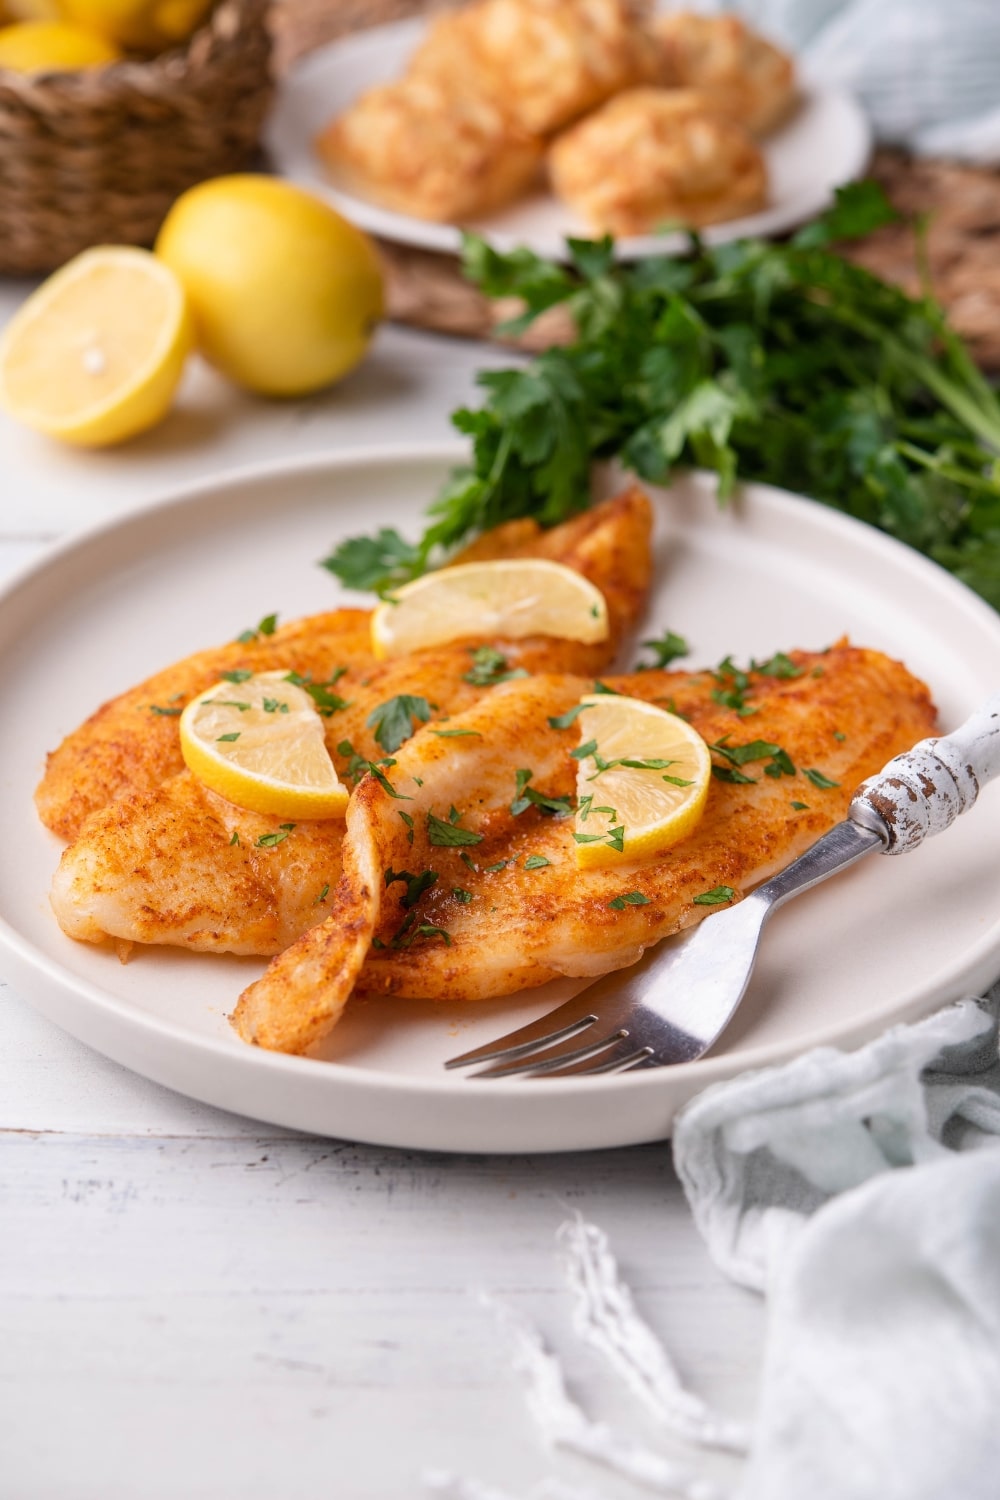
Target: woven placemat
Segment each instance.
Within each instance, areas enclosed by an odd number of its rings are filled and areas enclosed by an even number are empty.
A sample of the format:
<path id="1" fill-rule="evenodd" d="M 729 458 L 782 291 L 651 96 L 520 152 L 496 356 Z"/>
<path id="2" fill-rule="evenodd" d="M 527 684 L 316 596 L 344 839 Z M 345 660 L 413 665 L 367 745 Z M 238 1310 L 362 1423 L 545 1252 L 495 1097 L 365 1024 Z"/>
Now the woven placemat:
<path id="1" fill-rule="evenodd" d="M 933 289 L 983 368 L 1000 371 L 1000 171 L 935 160 L 917 160 L 901 152 L 882 150 L 874 158 L 871 175 L 883 184 L 892 202 L 908 220 L 927 218 L 923 261 Z M 386 266 L 389 316 L 402 323 L 458 336 L 492 338 L 496 326 L 512 314 L 511 304 L 490 302 L 464 281 L 457 259 L 382 241 L 379 246 Z M 350 31 L 441 7 L 433 0 L 278 0 L 274 22 L 279 71 L 287 71 L 300 56 Z M 885 228 L 846 251 L 851 259 L 914 293 L 921 289 L 921 274 L 916 238 L 908 222 Z M 520 346 L 535 349 L 566 339 L 570 331 L 559 310 L 536 323 Z"/>

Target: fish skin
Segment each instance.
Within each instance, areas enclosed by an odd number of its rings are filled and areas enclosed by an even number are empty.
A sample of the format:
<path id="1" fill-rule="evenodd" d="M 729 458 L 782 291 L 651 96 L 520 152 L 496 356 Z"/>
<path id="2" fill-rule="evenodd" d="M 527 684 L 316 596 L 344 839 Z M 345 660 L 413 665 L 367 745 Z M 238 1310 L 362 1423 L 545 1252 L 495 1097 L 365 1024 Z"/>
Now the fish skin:
<path id="1" fill-rule="evenodd" d="M 392 799 L 369 777 L 353 797 L 345 853 L 367 839 L 369 868 L 437 872 L 438 878 L 415 905 L 413 924 L 444 929 L 449 935 L 418 937 L 406 946 L 392 946 L 406 916 L 401 882 L 364 893 L 365 910 L 374 917 L 373 946 L 355 980 L 355 992 L 457 1001 L 502 995 L 565 975 L 590 978 L 637 961 L 644 949 L 710 913 L 692 897 L 721 884 L 743 893 L 789 863 L 844 816 L 856 785 L 935 728 L 936 714 L 926 686 L 885 655 L 841 642 L 823 653 L 790 652 L 802 675 L 788 680 L 753 674 L 749 718 L 711 698 L 719 683 L 713 673 L 644 672 L 606 679 L 618 691 L 675 707 L 711 744 L 727 736 L 733 746 L 762 738 L 785 748 L 799 771 L 795 777 L 768 778 L 759 762 L 743 767 L 757 785 L 733 785 L 713 778 L 704 816 L 694 831 L 665 855 L 650 861 L 629 860 L 627 837 L 621 862 L 609 868 L 577 870 L 572 818 L 548 817 L 533 807 L 516 818 L 509 813 L 518 767 L 534 769 L 532 785 L 554 797 L 573 793 L 578 732 L 553 730 L 546 721 L 570 708 L 592 684 L 576 677 L 544 676 L 505 684 L 453 721 L 455 727 L 479 728 L 481 736 L 441 742 L 422 730 L 398 751 L 393 784 L 414 799 L 405 806 L 414 823 L 413 843 Z M 341 908 L 336 903 L 325 923 L 298 939 L 242 996 L 231 1019 L 243 1039 L 267 1046 L 267 1036 L 281 1034 L 283 1050 L 299 1051 L 318 1040 L 315 1028 L 296 1033 L 297 1005 L 339 1016 L 348 997 L 340 988 L 335 934 Z M 457 848 L 441 848 L 427 840 L 427 812 L 446 819 L 452 803 L 462 812 L 460 826 L 482 834 L 482 842 L 465 849 L 479 869 L 470 871 Z M 650 904 L 613 910 L 608 901 L 633 889 L 647 896 Z M 337 896 L 351 915 L 360 910 L 363 896 L 345 881 Z M 317 945 L 330 969 L 326 999 L 317 998 Z M 821 791 L 801 773 L 815 768 L 839 785 Z M 519 858 L 529 853 L 545 856 L 551 864 L 528 872 Z M 485 867 L 516 855 L 520 863 L 488 874 Z M 298 990 L 297 972 L 309 972 L 308 996 Z M 472 902 L 460 902 L 455 889 L 471 891 Z"/>
<path id="2" fill-rule="evenodd" d="M 105 703 L 48 755 L 45 772 L 34 796 L 41 821 L 67 842 L 78 838 L 88 817 L 124 794 L 152 790 L 183 769 L 176 713 L 155 714 L 150 705 L 179 709 L 231 670 L 262 672 L 286 668 L 325 682 L 337 667 L 348 667 L 334 691 L 347 699 L 376 665 L 370 644 L 370 610 L 340 609 L 293 621 L 250 643 L 231 642 L 187 657 Z M 533 520 L 511 522 L 485 534 L 452 561 L 497 557 L 541 556 L 575 568 L 600 587 L 609 605 L 609 640 L 589 646 L 539 637 L 506 644 L 495 640 L 477 642 L 502 646 L 512 665 L 529 670 L 599 672 L 612 661 L 645 604 L 651 573 L 652 506 L 643 491 L 633 484 L 616 496 L 545 532 Z"/>

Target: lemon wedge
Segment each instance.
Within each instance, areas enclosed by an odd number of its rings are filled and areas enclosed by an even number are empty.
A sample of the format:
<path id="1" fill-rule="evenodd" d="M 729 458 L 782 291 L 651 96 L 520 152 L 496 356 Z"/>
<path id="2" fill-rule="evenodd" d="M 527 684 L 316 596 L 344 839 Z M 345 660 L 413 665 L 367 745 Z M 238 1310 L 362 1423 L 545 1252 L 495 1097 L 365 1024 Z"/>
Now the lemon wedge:
<path id="1" fill-rule="evenodd" d="M 238 682 L 222 681 L 187 705 L 179 721 L 182 755 L 189 769 L 205 785 L 235 805 L 263 813 L 318 820 L 343 816 L 350 792 L 340 781 L 325 746 L 323 722 L 307 692 L 278 671 L 257 674 Z"/>
<path id="2" fill-rule="evenodd" d="M 102 37 L 79 26 L 57 20 L 39 18 L 22 21 L 0 28 L 0 67 L 27 73 L 67 72 L 105 66 L 122 58 L 120 51 Z"/>
<path id="3" fill-rule="evenodd" d="M 711 779 L 711 757 L 703 738 L 684 720 L 643 700 L 608 693 L 583 699 L 584 708 L 579 715 L 580 748 L 591 747 L 580 759 L 577 776 L 576 861 L 579 868 L 609 867 L 622 860 L 653 858 L 691 833 L 702 817 Z"/>
<path id="4" fill-rule="evenodd" d="M 90 447 L 117 443 L 153 425 L 167 413 L 193 340 L 185 293 L 176 275 L 149 252 L 128 247 L 106 246 L 84 251 L 46 280 L 24 303 L 0 337 L 0 405 L 12 416 L 31 427 L 68 442 Z"/>
<path id="5" fill-rule="evenodd" d="M 459 564 L 432 572 L 398 588 L 372 613 L 371 634 L 374 655 L 383 659 L 469 637 L 515 639 L 539 634 L 589 643 L 606 639 L 609 631 L 607 605 L 602 592 L 581 574 L 562 564 L 542 559 L 506 559 Z"/>

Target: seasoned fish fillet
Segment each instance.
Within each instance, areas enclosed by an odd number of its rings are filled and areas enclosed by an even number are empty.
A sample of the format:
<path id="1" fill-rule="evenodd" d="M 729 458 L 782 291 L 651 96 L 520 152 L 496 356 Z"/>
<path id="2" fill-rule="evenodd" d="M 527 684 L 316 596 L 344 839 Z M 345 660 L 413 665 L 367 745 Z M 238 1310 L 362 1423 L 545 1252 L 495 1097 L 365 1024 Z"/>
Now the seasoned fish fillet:
<path id="1" fill-rule="evenodd" d="M 691 924 L 709 911 L 693 898 L 722 884 L 741 894 L 783 867 L 844 816 L 856 784 L 935 728 L 935 712 L 927 689 L 900 664 L 876 652 L 840 643 L 824 653 L 792 652 L 793 676 L 751 672 L 745 690 L 733 673 L 642 673 L 608 679 L 616 690 L 671 707 L 690 720 L 710 744 L 735 748 L 760 740 L 781 748 L 796 771 L 788 775 L 769 757 L 742 766 L 751 784 L 713 778 L 704 817 L 694 832 L 665 855 L 645 863 L 629 859 L 627 827 L 621 861 L 608 869 L 577 869 L 572 819 L 533 807 L 513 816 L 516 771 L 532 769 L 532 786 L 554 800 L 574 795 L 578 731 L 549 726 L 592 687 L 585 679 L 548 675 L 501 685 L 450 724 L 473 733 L 445 741 L 422 729 L 399 750 L 392 786 L 411 801 L 396 801 L 371 777 L 362 782 L 349 808 L 344 875 L 328 919 L 284 952 L 240 999 L 233 1022 L 244 1039 L 277 1050 L 303 1051 L 335 1023 L 355 982 L 357 990 L 455 1001 L 500 995 L 566 975 L 591 977 L 635 962 L 647 946 Z M 371 950 L 358 970 L 359 932 L 370 919 Z M 612 908 L 610 901 L 635 890 L 649 903 Z M 451 830 L 463 831 L 476 842 L 451 845 Z M 717 751 L 714 758 L 725 776 L 731 764 Z M 337 933 L 343 926 L 350 933 L 346 953 Z"/>
<path id="2" fill-rule="evenodd" d="M 159 745 L 151 773 L 167 762 L 181 769 L 152 787 L 141 784 L 90 813 L 59 864 L 50 897 L 62 930 L 78 940 L 167 944 L 205 951 L 274 955 L 324 915 L 326 907 L 317 894 L 337 881 L 343 823 L 301 821 L 291 829 L 279 818 L 245 813 L 202 787 L 183 766 L 178 745 Z M 336 693 L 348 702 L 325 720 L 327 746 L 342 778 L 349 781 L 362 769 L 357 762 L 384 759 L 388 750 L 371 718 L 381 706 L 403 694 L 426 700 L 431 727 L 497 689 L 492 680 L 513 671 L 599 672 L 612 657 L 644 604 L 649 578 L 650 503 L 637 489 L 544 534 L 532 521 L 513 522 L 480 539 L 463 557 L 541 555 L 575 566 L 602 587 L 609 606 L 610 640 L 592 645 L 539 637 L 505 644 L 496 673 L 477 667 L 476 644 L 461 644 L 376 664 L 359 649 L 360 660 L 336 684 Z M 137 690 L 120 701 L 122 723 L 114 749 L 131 768 L 143 768 L 141 735 L 130 722 L 146 699 Z M 320 681 L 333 664 L 327 655 L 313 673 Z M 450 724 L 441 724 L 442 743 L 454 743 Z M 200 658 L 192 658 L 177 669 L 200 669 Z M 279 663 L 303 671 L 299 656 Z"/>
<path id="3" fill-rule="evenodd" d="M 549 154 L 550 175 L 554 192 L 598 231 L 624 235 L 644 234 L 671 220 L 698 227 L 720 222 L 760 208 L 767 195 L 767 172 L 764 157 L 746 129 L 698 92 L 644 87 L 624 92 L 559 136 Z"/>
<path id="4" fill-rule="evenodd" d="M 285 667 L 322 682 L 346 666 L 335 691 L 347 699 L 375 665 L 370 646 L 368 610 L 342 609 L 297 620 L 248 644 L 234 642 L 190 656 L 103 705 L 48 756 L 45 774 L 35 794 L 41 821 L 67 841 L 77 838 L 88 816 L 124 793 L 152 790 L 184 768 L 176 719 L 185 703 L 214 684 L 224 672 L 236 670 L 267 671 Z M 485 535 L 456 561 L 479 557 L 542 556 L 578 569 L 606 593 L 611 631 L 608 642 L 589 647 L 539 639 L 519 642 L 509 650 L 512 666 L 585 672 L 598 671 L 612 661 L 625 633 L 633 626 L 645 601 L 650 579 L 651 506 L 645 494 L 634 485 L 616 497 L 547 532 L 530 520 L 513 522 Z"/>
<path id="5" fill-rule="evenodd" d="M 451 95 L 469 94 L 494 101 L 517 127 L 535 136 L 549 133 L 608 99 L 612 94 L 644 77 L 655 63 L 656 51 L 641 23 L 646 7 L 623 0 L 479 0 L 472 5 L 441 15 L 432 22 L 425 40 L 410 60 L 408 75 L 411 79 L 433 78 Z"/>
<path id="6" fill-rule="evenodd" d="M 698 90 L 716 107 L 760 137 L 773 129 L 791 113 L 797 96 L 793 59 L 733 15 L 702 16 L 691 12 L 673 11 L 654 16 L 648 24 L 653 63 L 650 79 L 665 87 Z"/>

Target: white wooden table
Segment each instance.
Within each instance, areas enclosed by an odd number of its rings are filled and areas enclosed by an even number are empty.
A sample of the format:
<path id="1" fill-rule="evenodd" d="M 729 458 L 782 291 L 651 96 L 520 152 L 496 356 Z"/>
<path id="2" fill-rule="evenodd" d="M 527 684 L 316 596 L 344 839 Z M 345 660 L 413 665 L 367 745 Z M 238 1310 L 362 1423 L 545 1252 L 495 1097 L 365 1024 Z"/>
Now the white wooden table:
<path id="1" fill-rule="evenodd" d="M 575 1341 L 553 1233 L 575 1209 L 605 1228 L 643 1314 L 665 1341 L 692 1386 L 734 1417 L 752 1413 L 763 1331 L 762 1306 L 715 1272 L 693 1227 L 664 1145 L 582 1156 L 486 1158 L 426 1155 L 292 1135 L 189 1102 L 107 1061 L 51 1026 L 5 981 L 0 957 L 0 1500 L 412 1500 L 426 1468 L 448 1469 L 523 1497 L 549 1475 L 592 1497 L 639 1496 L 639 1489 L 578 1460 L 546 1452 L 531 1426 L 502 1335 L 476 1293 L 492 1290 L 533 1317 L 563 1360 L 575 1394 L 589 1411 L 674 1454 L 603 1366 Z M 173 416 L 157 431 L 119 451 L 89 454 L 56 448 L 0 419 L 0 579 L 72 530 L 130 510 L 186 479 L 257 461 L 356 444 L 445 437 L 451 408 L 474 397 L 474 369 L 507 360 L 494 350 L 388 328 L 362 369 L 339 388 L 309 401 L 272 405 L 238 394 L 195 363 Z M 0 323 L 17 304 L 25 288 L 0 284 Z M 706 1472 L 733 1479 L 731 1461 L 699 1459 Z"/>

